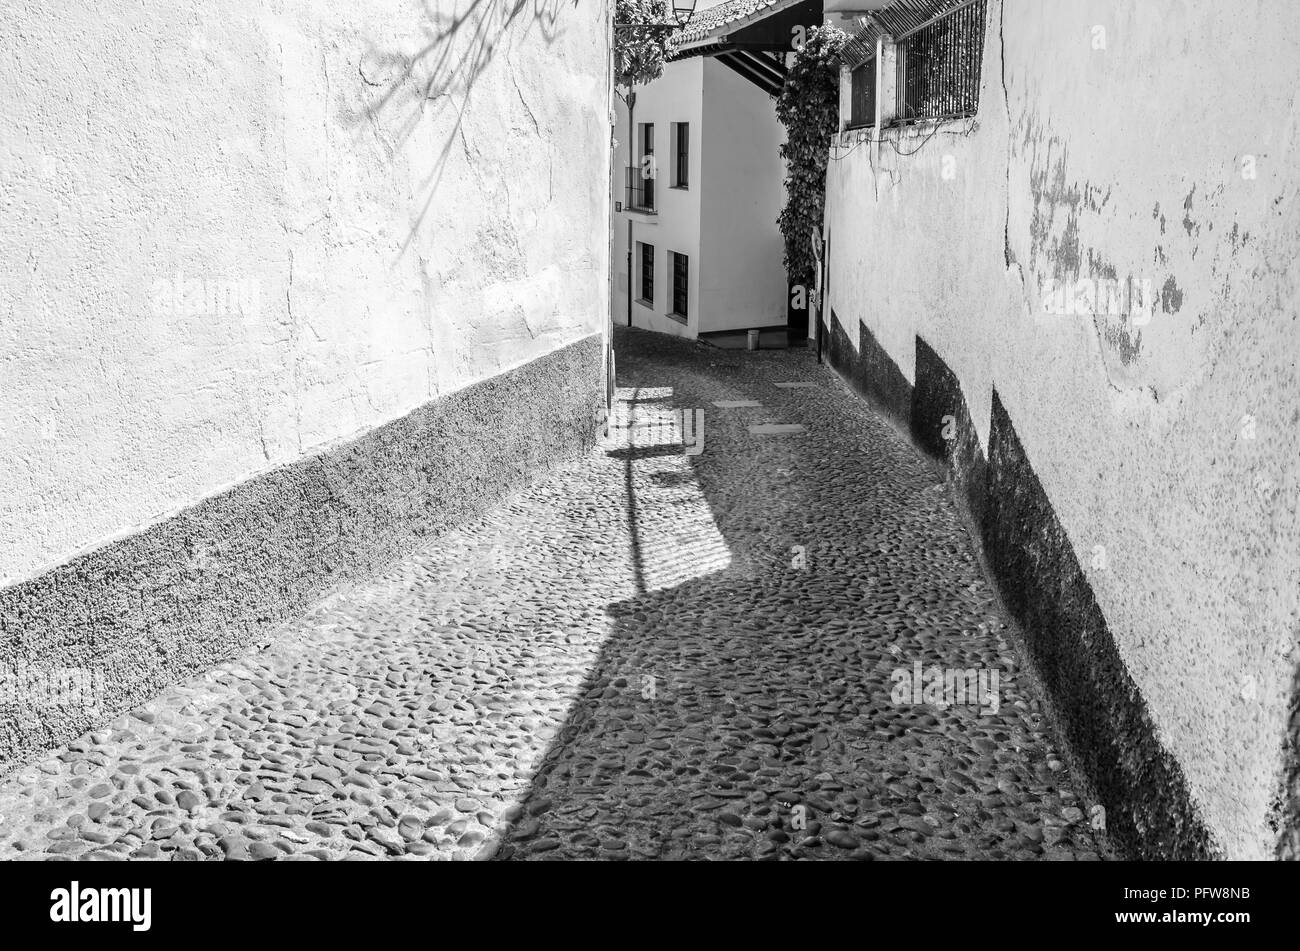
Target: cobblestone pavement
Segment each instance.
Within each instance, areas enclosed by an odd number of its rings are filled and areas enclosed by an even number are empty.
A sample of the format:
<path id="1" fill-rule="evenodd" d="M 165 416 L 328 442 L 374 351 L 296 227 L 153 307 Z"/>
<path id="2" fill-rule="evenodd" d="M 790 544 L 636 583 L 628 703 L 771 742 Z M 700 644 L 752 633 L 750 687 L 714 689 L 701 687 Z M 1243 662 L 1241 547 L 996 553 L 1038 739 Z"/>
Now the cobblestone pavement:
<path id="1" fill-rule="evenodd" d="M 609 443 L 365 585 L 344 590 L 254 649 L 6 778 L 0 786 L 0 857 L 209 859 L 214 858 L 1094 858 L 1106 853 L 1060 760 L 952 503 L 932 469 L 808 353 L 723 351 L 643 333 L 619 332 L 619 410 Z M 900 678 L 934 668 L 997 671 L 999 679 L 941 705 Z M 702 452 L 683 453 L 682 439 L 699 437 L 697 417 L 679 410 L 703 410 Z"/>

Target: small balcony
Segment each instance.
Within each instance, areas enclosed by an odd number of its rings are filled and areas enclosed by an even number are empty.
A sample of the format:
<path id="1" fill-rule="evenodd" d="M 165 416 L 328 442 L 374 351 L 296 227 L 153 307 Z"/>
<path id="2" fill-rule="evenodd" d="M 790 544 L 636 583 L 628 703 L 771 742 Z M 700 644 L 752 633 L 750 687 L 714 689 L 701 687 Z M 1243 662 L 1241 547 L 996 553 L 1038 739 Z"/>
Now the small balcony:
<path id="1" fill-rule="evenodd" d="M 644 214 L 657 214 L 655 178 L 646 176 L 640 166 L 630 166 L 625 168 L 626 199 L 625 207 L 628 211 Z"/>

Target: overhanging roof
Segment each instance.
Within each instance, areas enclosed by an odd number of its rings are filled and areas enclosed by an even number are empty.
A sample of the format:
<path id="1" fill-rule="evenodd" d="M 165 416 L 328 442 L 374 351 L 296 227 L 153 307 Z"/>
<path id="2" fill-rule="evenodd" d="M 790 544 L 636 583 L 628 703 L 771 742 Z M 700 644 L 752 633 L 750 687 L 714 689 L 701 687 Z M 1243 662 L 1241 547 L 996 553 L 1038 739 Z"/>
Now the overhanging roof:
<path id="1" fill-rule="evenodd" d="M 702 47 L 721 44 L 738 49 L 780 51 L 792 51 L 793 27 L 819 25 L 823 18 L 823 0 L 727 0 L 729 1 L 696 13 L 686 27 L 673 35 L 672 42 L 674 49 L 673 60 L 701 54 L 693 52 Z"/>
<path id="2" fill-rule="evenodd" d="M 820 25 L 823 19 L 823 0 L 730 0 L 695 14 L 687 27 L 674 34 L 669 59 L 675 61 L 696 57 L 712 57 L 773 97 L 780 95 L 787 71 L 784 54 L 792 51 L 796 28 Z"/>
<path id="3" fill-rule="evenodd" d="M 716 61 L 728 67 L 773 97 L 779 96 L 784 85 L 786 71 L 783 61 L 767 53 L 742 50 L 722 52 L 714 57 Z"/>

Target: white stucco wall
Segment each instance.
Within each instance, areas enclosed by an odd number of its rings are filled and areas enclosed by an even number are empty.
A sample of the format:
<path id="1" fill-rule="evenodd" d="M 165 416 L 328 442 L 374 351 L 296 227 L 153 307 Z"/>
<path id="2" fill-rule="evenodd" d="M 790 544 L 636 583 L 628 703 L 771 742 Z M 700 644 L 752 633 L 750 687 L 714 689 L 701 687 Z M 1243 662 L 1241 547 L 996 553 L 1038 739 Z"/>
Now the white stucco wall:
<path id="1" fill-rule="evenodd" d="M 1297 296 L 1300 217 L 1296 212 L 1300 63 L 1294 55 L 1300 8 L 1283 2 L 1233 5 L 1085 0 L 1070 4 L 991 0 L 979 116 L 881 147 L 878 163 L 868 145 L 830 164 L 827 220 L 832 239 L 831 305 L 852 340 L 861 319 L 911 378 L 916 334 L 923 336 L 960 377 L 982 441 L 988 445 L 990 393 L 996 387 L 1088 576 L 1124 659 L 1216 838 L 1231 857 L 1263 857 L 1273 838 L 1266 824 L 1284 734 L 1286 693 L 1294 670 L 1300 569 L 1300 454 Z M 1051 279 L 1149 279 L 1161 300 L 1149 324 L 1128 327 L 1119 316 L 1056 317 L 1042 313 L 1043 288 Z M 1243 438 L 1242 418 L 1256 419 L 1255 439 Z"/>
<path id="2" fill-rule="evenodd" d="M 784 164 L 779 151 L 785 137 L 771 97 L 728 67 L 710 58 L 705 64 L 703 154 L 705 187 L 701 217 L 702 255 L 707 266 L 701 271 L 700 329 L 704 332 L 774 326 L 786 324 L 786 277 L 783 262 L 783 242 L 777 222 L 784 200 Z"/>
<path id="3" fill-rule="evenodd" d="M 633 226 L 633 274 L 640 274 L 635 242 L 649 243 L 655 247 L 655 289 L 652 307 L 638 302 L 637 286 L 633 284 L 633 326 L 674 335 L 694 337 L 698 331 L 699 309 L 701 195 L 705 185 L 702 173 L 702 131 L 703 59 L 695 58 L 666 64 L 660 79 L 637 88 L 633 120 L 638 128 L 644 123 L 655 124 L 656 174 L 656 215 L 628 211 L 622 168 L 639 163 L 639 144 L 634 140 L 629 152 L 628 110 L 621 97 L 617 101 L 615 134 L 618 144 L 616 163 L 619 176 L 613 199 L 625 203 L 623 212 L 615 215 L 613 231 L 617 273 L 612 303 L 613 322 L 623 326 L 627 323 L 626 249 L 628 220 Z M 667 253 L 669 249 L 689 256 L 688 321 L 684 323 L 666 315 L 671 309 L 671 285 Z M 670 188 L 675 158 L 671 150 L 671 125 L 675 122 L 688 122 L 688 188 Z"/>
<path id="4" fill-rule="evenodd" d="M 0 582 L 19 580 L 249 477 L 402 415 L 427 401 L 603 330 L 608 296 L 609 6 L 599 0 L 473 3 L 468 0 L 303 0 L 142 3 L 110 0 L 88 7 L 9 0 L 0 8 L 0 116 L 0 433 Z M 170 282 L 230 287 L 241 307 L 172 299 Z"/>

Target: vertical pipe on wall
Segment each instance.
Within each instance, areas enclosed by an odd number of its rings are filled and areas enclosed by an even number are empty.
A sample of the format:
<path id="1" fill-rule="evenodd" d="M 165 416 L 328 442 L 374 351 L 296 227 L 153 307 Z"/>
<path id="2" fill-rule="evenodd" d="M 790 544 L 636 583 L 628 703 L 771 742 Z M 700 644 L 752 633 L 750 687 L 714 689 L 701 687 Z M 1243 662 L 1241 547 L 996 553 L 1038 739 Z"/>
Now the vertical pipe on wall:
<path id="1" fill-rule="evenodd" d="M 627 257 L 628 261 L 627 280 L 627 327 L 633 327 L 632 307 L 633 295 L 633 265 L 634 261 L 633 220 L 630 209 L 631 190 L 625 198 L 625 211 L 628 217 L 627 242 Z M 626 174 L 630 183 L 636 161 L 634 112 L 636 97 L 634 87 L 629 86 L 627 99 L 629 119 L 628 156 L 628 170 Z"/>

